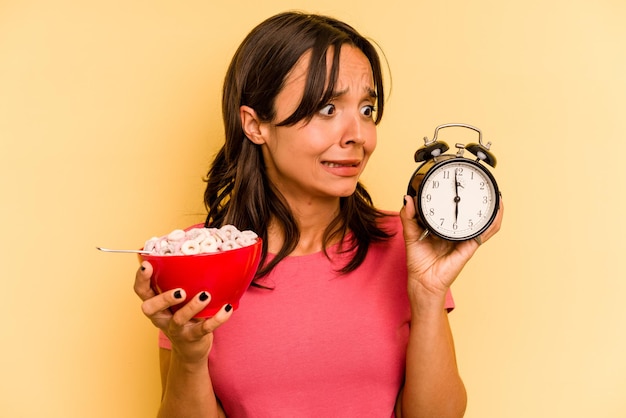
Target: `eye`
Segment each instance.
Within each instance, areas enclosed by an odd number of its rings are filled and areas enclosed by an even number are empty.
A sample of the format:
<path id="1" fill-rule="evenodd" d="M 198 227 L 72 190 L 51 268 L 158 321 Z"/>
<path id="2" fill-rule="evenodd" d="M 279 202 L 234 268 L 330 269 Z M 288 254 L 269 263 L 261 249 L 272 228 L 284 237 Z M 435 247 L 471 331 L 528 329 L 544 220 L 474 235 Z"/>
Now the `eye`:
<path id="1" fill-rule="evenodd" d="M 374 114 L 376 111 L 376 110 L 375 106 L 371 105 L 368 105 L 361 108 L 361 114 L 369 118 L 373 118 Z"/>
<path id="2" fill-rule="evenodd" d="M 323 108 L 319 110 L 319 113 L 325 116 L 330 116 L 335 113 L 335 105 L 331 104 L 328 104 L 323 107 Z"/>

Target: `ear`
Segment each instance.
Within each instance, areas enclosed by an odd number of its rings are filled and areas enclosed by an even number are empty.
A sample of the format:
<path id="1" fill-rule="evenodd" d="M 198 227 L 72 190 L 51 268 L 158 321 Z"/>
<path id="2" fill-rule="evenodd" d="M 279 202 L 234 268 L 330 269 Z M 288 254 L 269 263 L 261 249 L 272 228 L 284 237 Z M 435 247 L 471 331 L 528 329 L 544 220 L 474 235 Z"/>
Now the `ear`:
<path id="1" fill-rule="evenodd" d="M 243 105 L 240 108 L 240 117 L 243 130 L 247 138 L 252 142 L 256 144 L 260 145 L 265 143 L 265 139 L 262 128 L 262 123 L 255 110 L 249 106 Z"/>

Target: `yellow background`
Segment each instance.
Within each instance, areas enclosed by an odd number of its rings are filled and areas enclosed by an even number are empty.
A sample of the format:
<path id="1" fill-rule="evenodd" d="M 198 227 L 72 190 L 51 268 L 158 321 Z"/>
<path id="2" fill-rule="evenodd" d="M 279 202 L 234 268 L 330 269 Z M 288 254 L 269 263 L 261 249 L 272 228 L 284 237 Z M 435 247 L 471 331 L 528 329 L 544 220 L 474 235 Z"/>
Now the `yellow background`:
<path id="1" fill-rule="evenodd" d="M 589 417 L 626 417 L 626 328 L 624 255 L 625 220 L 624 122 L 626 107 L 626 5 L 620 0 L 429 1 L 243 0 L 236 2 L 104 0 L 82 1 L 0 1 L 0 283 L 0 417 L 153 417 L 160 397 L 155 330 L 142 315 L 132 285 L 137 262 L 134 256 L 98 253 L 94 246 L 137 247 L 147 238 L 202 219 L 202 178 L 221 138 L 220 87 L 230 57 L 247 32 L 266 16 L 291 8 L 327 13 L 348 21 L 381 44 L 389 62 L 393 84 L 385 117 L 379 131 L 379 147 L 363 179 L 381 208 L 399 209 L 408 178 L 415 167 L 413 152 L 441 123 L 460 122 L 479 126 L 500 162 L 494 172 L 504 193 L 506 216 L 502 232 L 479 251 L 453 287 L 458 309 L 451 315 L 461 371 L 469 392 L 468 418 Z M 460 140 L 476 141 L 470 130 Z"/>

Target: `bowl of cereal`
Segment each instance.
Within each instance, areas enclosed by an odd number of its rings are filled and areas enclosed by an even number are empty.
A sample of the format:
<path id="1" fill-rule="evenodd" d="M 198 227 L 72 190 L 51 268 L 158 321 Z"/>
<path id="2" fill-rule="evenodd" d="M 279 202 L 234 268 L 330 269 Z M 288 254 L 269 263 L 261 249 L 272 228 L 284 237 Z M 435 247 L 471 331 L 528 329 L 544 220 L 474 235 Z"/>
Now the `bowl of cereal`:
<path id="1" fill-rule="evenodd" d="M 183 288 L 187 296 L 187 301 L 204 291 L 212 295 L 209 304 L 194 317 L 209 317 L 214 315 L 226 304 L 232 305 L 233 309 L 237 309 L 241 298 L 253 280 L 260 262 L 262 246 L 262 241 L 253 231 L 240 231 L 232 225 L 226 225 L 220 228 L 191 227 L 186 230 L 177 229 L 162 237 L 154 237 L 145 242 L 143 253 L 138 255 L 140 260 L 149 262 L 153 269 L 151 284 L 154 290 L 159 293 L 174 289 Z M 171 307 L 173 313 L 185 304 L 184 302 Z"/>

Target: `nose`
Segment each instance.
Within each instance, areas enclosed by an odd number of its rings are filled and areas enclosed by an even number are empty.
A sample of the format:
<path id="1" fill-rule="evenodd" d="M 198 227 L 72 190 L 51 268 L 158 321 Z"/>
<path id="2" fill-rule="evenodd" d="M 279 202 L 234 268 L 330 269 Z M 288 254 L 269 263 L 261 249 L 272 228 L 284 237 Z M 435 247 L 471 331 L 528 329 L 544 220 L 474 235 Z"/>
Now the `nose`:
<path id="1" fill-rule="evenodd" d="M 366 142 L 369 131 L 367 124 L 371 124 L 371 121 L 364 121 L 361 114 L 347 117 L 344 126 L 341 143 L 342 146 L 347 146 L 355 144 L 362 145 Z"/>

